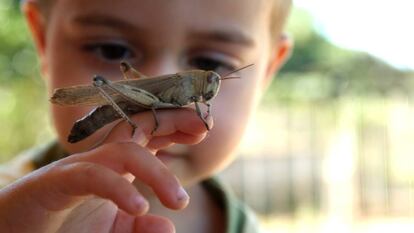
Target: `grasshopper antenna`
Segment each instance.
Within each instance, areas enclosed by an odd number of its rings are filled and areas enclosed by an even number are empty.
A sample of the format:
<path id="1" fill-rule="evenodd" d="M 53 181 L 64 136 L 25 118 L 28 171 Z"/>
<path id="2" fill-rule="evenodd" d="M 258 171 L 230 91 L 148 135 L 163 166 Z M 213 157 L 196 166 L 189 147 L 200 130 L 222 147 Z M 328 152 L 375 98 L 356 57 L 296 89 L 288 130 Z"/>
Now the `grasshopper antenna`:
<path id="1" fill-rule="evenodd" d="M 224 80 L 233 79 L 239 79 L 242 77 L 222 77 L 224 78 L 220 78 L 220 80 Z"/>
<path id="2" fill-rule="evenodd" d="M 221 79 L 221 80 L 228 79 L 241 78 L 239 77 L 226 77 L 234 73 L 249 67 L 254 65 L 253 63 L 245 66 L 232 71 L 224 75 Z"/>

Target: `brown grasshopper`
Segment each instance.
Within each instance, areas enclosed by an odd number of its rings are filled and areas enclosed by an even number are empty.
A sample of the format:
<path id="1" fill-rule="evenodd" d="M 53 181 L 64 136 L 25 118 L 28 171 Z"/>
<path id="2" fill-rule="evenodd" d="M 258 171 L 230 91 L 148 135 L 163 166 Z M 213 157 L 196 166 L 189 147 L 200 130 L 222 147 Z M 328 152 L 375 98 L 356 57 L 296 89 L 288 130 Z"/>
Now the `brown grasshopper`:
<path id="1" fill-rule="evenodd" d="M 128 122 L 131 126 L 133 135 L 137 126 L 129 117 L 129 116 L 142 111 L 152 110 L 155 122 L 155 126 L 152 132 L 155 132 L 159 124 L 155 109 L 178 108 L 194 103 L 197 114 L 203 122 L 209 131 L 209 127 L 200 110 L 199 103 L 204 103 L 207 107 L 207 117 L 210 113 L 210 106 L 209 101 L 213 99 L 217 94 L 222 80 L 237 78 L 227 76 L 252 65 L 246 66 L 231 72 L 222 77 L 214 71 L 196 70 L 187 71 L 154 77 L 148 77 L 142 74 L 133 68 L 126 62 L 121 62 L 121 70 L 125 80 L 116 81 L 112 82 L 100 76 L 93 77 L 93 85 L 82 85 L 56 89 L 50 100 L 52 103 L 62 105 L 99 105 L 83 118 L 76 121 L 68 137 L 68 142 L 73 143 L 80 141 L 89 136 L 105 125 L 118 119 L 122 118 Z"/>

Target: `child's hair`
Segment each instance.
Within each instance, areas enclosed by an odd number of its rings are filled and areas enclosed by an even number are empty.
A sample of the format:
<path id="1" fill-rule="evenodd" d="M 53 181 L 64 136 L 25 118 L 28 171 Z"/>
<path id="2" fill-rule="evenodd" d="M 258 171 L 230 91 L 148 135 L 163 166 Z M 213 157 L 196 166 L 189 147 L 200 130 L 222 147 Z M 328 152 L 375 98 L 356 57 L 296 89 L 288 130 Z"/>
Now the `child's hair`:
<path id="1" fill-rule="evenodd" d="M 47 18 L 49 15 L 51 7 L 52 7 L 55 0 L 23 0 L 20 2 L 31 1 L 35 1 L 39 7 L 40 10 L 43 15 Z"/>
<path id="2" fill-rule="evenodd" d="M 288 18 L 292 5 L 292 0 L 273 0 L 273 6 L 272 4 L 273 9 L 271 9 L 271 13 L 270 18 L 271 22 L 270 26 L 270 30 L 272 37 L 272 38 L 279 37 Z"/>
<path id="3" fill-rule="evenodd" d="M 278 37 L 283 28 L 288 17 L 292 4 L 292 0 L 272 0 L 273 2 L 271 16 L 270 18 L 271 22 L 270 27 L 271 25 L 270 31 L 273 38 Z M 39 7 L 43 15 L 47 18 L 49 15 L 51 9 L 55 0 L 35 0 L 33 1 L 37 1 Z M 24 0 L 22 1 L 26 1 L 28 0 Z"/>

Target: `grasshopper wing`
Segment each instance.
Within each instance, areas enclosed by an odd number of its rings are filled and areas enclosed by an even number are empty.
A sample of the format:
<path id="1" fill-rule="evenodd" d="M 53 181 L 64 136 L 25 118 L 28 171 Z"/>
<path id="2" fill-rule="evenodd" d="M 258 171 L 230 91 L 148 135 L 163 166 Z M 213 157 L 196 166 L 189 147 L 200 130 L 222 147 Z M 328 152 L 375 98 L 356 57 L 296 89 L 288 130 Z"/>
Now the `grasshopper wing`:
<path id="1" fill-rule="evenodd" d="M 56 89 L 55 90 L 50 100 L 52 103 L 60 105 L 86 105 L 90 106 L 97 105 L 102 105 L 107 104 L 107 101 L 102 97 L 97 88 L 91 85 L 79 85 L 75 86 Z M 159 94 L 172 87 L 177 87 L 182 80 L 180 75 L 176 74 L 169 74 L 156 77 L 146 77 L 138 79 L 130 79 L 111 82 L 115 85 L 127 85 L 142 89 L 151 93 L 157 96 Z M 123 101 L 124 99 L 117 93 L 107 87 L 103 87 L 106 93 L 107 93 L 112 97 L 115 102 Z"/>
<path id="2" fill-rule="evenodd" d="M 79 86 L 74 86 L 56 89 L 55 89 L 50 101 L 55 104 L 62 105 L 86 105 L 90 106 L 97 105 L 102 105 L 107 104 L 107 101 L 102 97 L 97 88 L 91 85 L 77 85 Z M 102 87 L 116 102 L 121 101 L 121 97 L 114 91 L 107 87 Z M 117 84 L 121 84 L 119 85 L 125 84 L 130 85 L 129 82 L 136 82 L 140 80 L 129 81 L 125 80 L 118 81 L 112 83 Z M 134 84 L 135 87 L 138 84 Z"/>
<path id="3" fill-rule="evenodd" d="M 95 87 L 88 85 L 81 86 L 75 86 L 64 88 L 55 89 L 50 101 L 55 104 L 64 105 L 101 105 L 106 103 L 104 99 L 100 96 L 99 92 Z"/>

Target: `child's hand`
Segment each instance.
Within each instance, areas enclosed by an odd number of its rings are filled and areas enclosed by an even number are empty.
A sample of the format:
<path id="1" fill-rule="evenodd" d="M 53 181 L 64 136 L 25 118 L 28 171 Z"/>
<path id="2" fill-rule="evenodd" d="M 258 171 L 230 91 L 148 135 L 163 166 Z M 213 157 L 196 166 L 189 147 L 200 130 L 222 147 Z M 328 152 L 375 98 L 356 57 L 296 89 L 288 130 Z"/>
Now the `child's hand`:
<path id="1" fill-rule="evenodd" d="M 149 149 L 141 146 L 129 139 L 121 143 L 121 135 L 131 131 L 127 124 L 120 124 L 107 139 L 106 144 L 87 152 L 75 154 L 37 170 L 8 186 L 0 190 L 0 232 L 7 232 L 82 232 L 173 232 L 174 228 L 170 221 L 159 216 L 145 215 L 149 207 L 148 203 L 126 177 L 129 173 L 151 187 L 156 195 L 165 206 L 172 209 L 182 209 L 188 204 L 189 198 L 176 178 L 152 152 L 175 142 L 190 144 L 197 143 L 205 137 L 206 130 L 204 125 L 192 110 L 184 109 L 159 112 L 160 126 L 154 134 L 154 138 L 145 139 L 140 131 L 135 139 L 141 144 L 148 143 Z M 137 117 L 145 132 L 151 132 L 152 115 L 144 113 Z"/>

